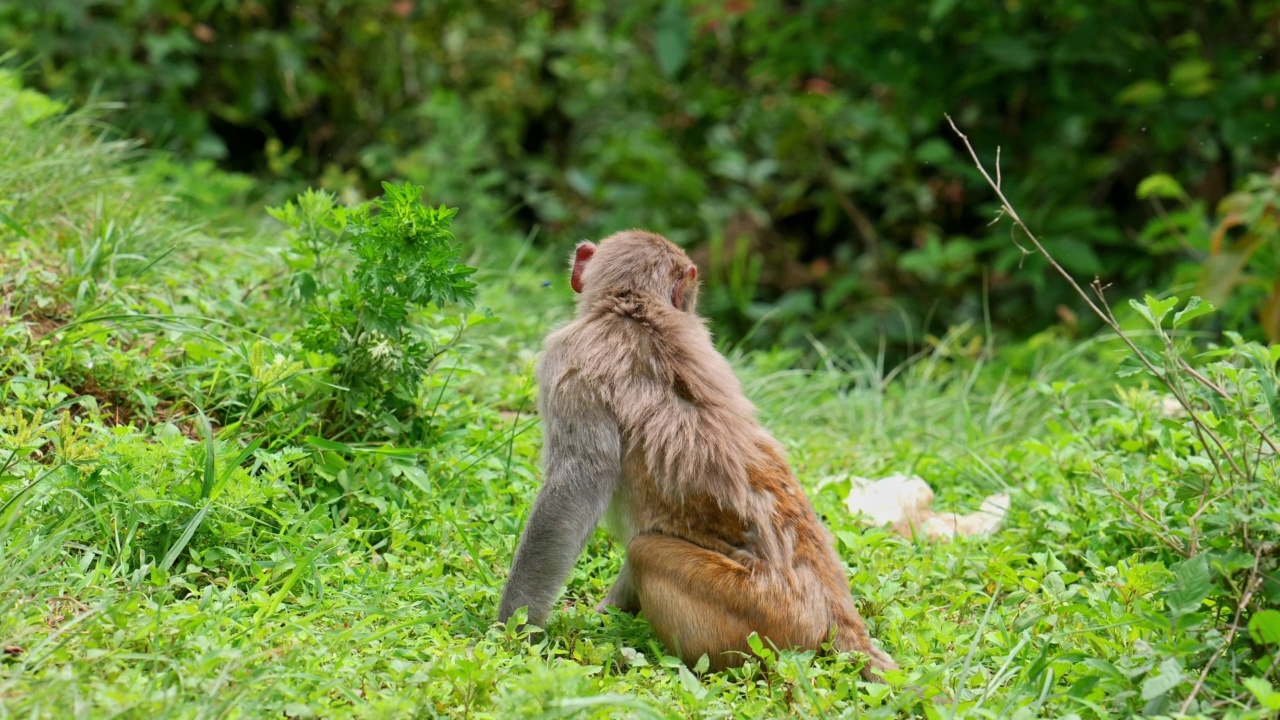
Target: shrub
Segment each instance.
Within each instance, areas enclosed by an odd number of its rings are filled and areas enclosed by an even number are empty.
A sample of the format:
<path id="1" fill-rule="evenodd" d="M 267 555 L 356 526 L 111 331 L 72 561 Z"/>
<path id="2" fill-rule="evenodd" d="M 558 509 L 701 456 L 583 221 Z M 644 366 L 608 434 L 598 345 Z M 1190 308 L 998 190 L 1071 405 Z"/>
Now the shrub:
<path id="1" fill-rule="evenodd" d="M 1041 258 L 1024 254 L 986 227 L 985 192 L 941 131 L 943 111 L 959 116 L 984 147 L 1003 145 L 1008 173 L 1021 179 L 1007 190 L 1072 272 L 1099 275 L 1129 291 L 1166 282 L 1173 249 L 1129 239 L 1152 215 L 1132 193 L 1141 178 L 1160 171 L 1186 181 L 1190 195 L 1212 205 L 1247 173 L 1271 170 L 1280 148 L 1273 125 L 1280 85 L 1274 62 L 1280 2 L 1269 0 L 1212 11 L 1194 3 L 1089 2 L 1003 3 L 997 9 L 946 0 L 875 7 L 824 0 L 690 3 L 677 0 L 644 0 L 623 6 L 592 0 L 556 3 L 236 0 L 193 4 L 172 0 L 50 0 L 39 9 L 24 0 L 0 0 L 0 43 L 15 47 L 42 88 L 84 99 L 94 87 L 128 104 L 119 121 L 154 144 L 191 150 L 264 173 L 324 177 L 333 189 L 392 176 L 417 181 L 443 202 L 485 208 L 473 221 L 494 224 L 509 207 L 514 222 L 553 243 L 644 225 L 691 246 L 722 245 L 718 262 L 703 248 L 711 290 L 706 306 L 736 338 L 801 342 L 806 331 L 912 345 L 922 329 L 985 320 L 1021 335 L 1081 309 L 1072 297 L 1047 279 Z M 760 263 L 751 284 L 733 263 L 737 246 Z"/>
<path id="2" fill-rule="evenodd" d="M 383 184 L 385 196 L 351 209 L 339 207 L 330 192 L 311 190 L 269 213 L 288 226 L 287 237 L 292 248 L 290 294 L 307 319 L 298 336 L 304 348 L 332 358 L 330 372 L 338 390 L 325 401 L 325 420 L 349 431 L 369 422 L 397 430 L 416 422 L 422 377 L 451 344 L 415 321 L 415 313 L 450 302 L 471 303 L 475 284 L 466 279 L 475 270 L 457 262 L 458 251 L 449 227 L 457 209 L 425 207 L 421 201 L 422 186 Z M 349 252 L 356 262 L 349 275 L 344 275 L 343 254 Z"/>

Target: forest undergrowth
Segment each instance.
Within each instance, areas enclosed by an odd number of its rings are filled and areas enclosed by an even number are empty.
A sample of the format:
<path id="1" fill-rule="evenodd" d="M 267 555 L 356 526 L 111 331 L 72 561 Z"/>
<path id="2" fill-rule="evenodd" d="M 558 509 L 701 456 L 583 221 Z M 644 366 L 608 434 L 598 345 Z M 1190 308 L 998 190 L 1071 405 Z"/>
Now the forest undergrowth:
<path id="1" fill-rule="evenodd" d="M 1082 340 L 1056 328 L 1015 344 L 996 344 L 982 328 L 960 327 L 928 341 L 908 362 L 890 365 L 876 349 L 815 341 L 808 350 L 726 351 L 832 533 L 871 633 L 903 666 L 872 684 L 854 672 L 858 658 L 765 650 L 741 669 L 700 677 L 663 652 L 643 618 L 592 612 L 621 564 L 621 549 L 597 532 L 545 629 L 532 638 L 493 621 L 522 520 L 540 482 L 532 367 L 541 336 L 573 310 L 562 255 L 422 196 L 422 187 L 386 183 L 382 197 L 354 208 L 316 191 L 260 209 L 253 181 L 107 139 L 89 111 L 69 112 L 41 95 L 0 83 L 0 717 L 901 717 L 1271 717 L 1280 707 L 1280 595 L 1275 425 L 1280 412 L 1275 348 L 1193 331 L 1209 305 L 1160 293 L 1115 305 L 1115 332 Z M 852 478 L 918 474 L 937 491 L 939 508 L 969 512 L 991 492 L 1010 492 L 1012 510 L 997 533 L 936 544 L 865 526 L 844 506 Z M 400 282 L 394 295 L 369 290 Z"/>

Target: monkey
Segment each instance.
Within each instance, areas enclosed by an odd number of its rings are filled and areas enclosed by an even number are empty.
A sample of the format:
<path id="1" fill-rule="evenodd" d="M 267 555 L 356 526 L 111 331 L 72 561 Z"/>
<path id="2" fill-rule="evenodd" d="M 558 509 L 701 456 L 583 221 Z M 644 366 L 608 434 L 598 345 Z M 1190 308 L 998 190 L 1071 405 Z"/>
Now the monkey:
<path id="1" fill-rule="evenodd" d="M 890 656 L 874 645 L 856 607 L 830 532 L 823 526 L 791 470 L 780 443 L 761 426 L 726 358 L 715 349 L 706 321 L 696 313 L 697 269 L 683 250 L 659 234 L 631 229 L 576 246 L 569 281 L 577 297 L 576 318 L 548 335 L 535 369 L 544 434 L 542 454 L 544 482 L 527 517 L 499 604 L 498 621 L 506 623 L 518 608 L 527 608 L 527 622 L 541 627 L 595 527 L 601 522 L 626 551 L 616 582 L 595 609 L 642 613 L 660 642 L 692 669 L 705 653 L 711 673 L 744 664 L 750 653 L 748 637 L 753 631 L 774 647 L 817 651 L 827 640 L 835 650 L 864 653 L 863 676 L 898 667 Z"/>

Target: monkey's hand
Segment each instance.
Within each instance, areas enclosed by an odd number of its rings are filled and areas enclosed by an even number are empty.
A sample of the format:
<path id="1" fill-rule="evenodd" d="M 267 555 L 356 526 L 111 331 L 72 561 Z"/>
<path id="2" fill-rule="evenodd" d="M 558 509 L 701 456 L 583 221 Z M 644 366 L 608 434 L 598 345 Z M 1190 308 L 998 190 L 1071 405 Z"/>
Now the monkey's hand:
<path id="1" fill-rule="evenodd" d="M 595 611 L 604 614 L 608 607 L 614 607 L 626 613 L 634 615 L 640 611 L 639 596 L 632 581 L 629 561 L 624 561 L 618 577 L 607 596 L 596 605 Z"/>

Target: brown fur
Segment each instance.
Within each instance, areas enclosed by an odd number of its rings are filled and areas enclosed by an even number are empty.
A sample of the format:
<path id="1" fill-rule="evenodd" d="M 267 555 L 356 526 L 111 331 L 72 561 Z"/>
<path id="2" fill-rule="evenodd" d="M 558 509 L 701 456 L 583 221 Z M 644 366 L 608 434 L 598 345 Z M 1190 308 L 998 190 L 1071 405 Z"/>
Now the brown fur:
<path id="1" fill-rule="evenodd" d="M 833 543 L 788 466 L 781 446 L 761 427 L 726 359 L 715 350 L 705 323 L 695 313 L 696 283 L 679 284 L 691 262 L 684 252 L 659 235 L 628 230 L 604 239 L 581 270 L 581 292 L 577 319 L 549 336 L 539 370 L 543 393 L 563 394 L 584 406 L 599 403 L 617 420 L 622 454 L 619 480 L 605 518 L 611 530 L 627 547 L 628 565 L 606 602 L 643 611 L 660 640 L 691 666 L 706 652 L 713 670 L 742 664 L 752 630 L 780 647 L 816 649 L 830 638 L 836 650 L 864 652 L 870 659 L 864 671 L 897 667 L 889 656 L 874 646 L 857 611 Z M 681 309 L 671 302 L 676 291 Z"/>

